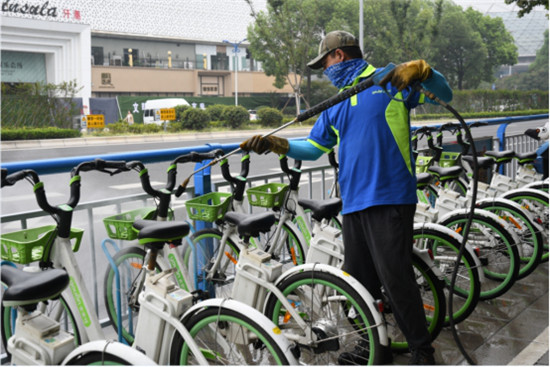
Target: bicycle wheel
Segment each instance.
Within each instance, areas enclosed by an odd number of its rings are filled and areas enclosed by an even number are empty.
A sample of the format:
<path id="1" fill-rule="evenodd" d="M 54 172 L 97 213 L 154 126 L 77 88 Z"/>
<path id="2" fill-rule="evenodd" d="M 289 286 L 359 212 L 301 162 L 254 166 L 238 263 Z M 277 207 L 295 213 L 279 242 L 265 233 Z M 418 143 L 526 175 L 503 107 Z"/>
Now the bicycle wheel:
<path id="1" fill-rule="evenodd" d="M 120 277 L 120 289 L 121 301 L 122 323 L 121 329 L 123 338 L 131 345 L 134 339 L 134 334 L 137 324 L 139 305 L 137 302 L 137 294 L 135 304 L 131 304 L 130 298 L 134 293 L 135 282 L 144 267 L 144 260 L 146 253 L 144 249 L 140 247 L 127 247 L 116 253 L 113 259 L 117 266 Z M 117 297 L 115 271 L 108 265 L 104 278 L 104 301 L 108 316 L 114 329 L 118 332 L 118 328 L 119 318 L 117 310 Z M 162 270 L 157 264 L 157 271 Z"/>
<path id="2" fill-rule="evenodd" d="M 542 228 L 532 220 L 530 214 L 519 206 L 516 202 L 504 199 L 484 200 L 477 203 L 476 207 L 482 209 L 491 211 L 510 224 L 510 228 L 517 234 L 521 242 L 516 245 L 520 247 L 519 251 L 520 255 L 520 267 L 518 279 L 522 279 L 533 272 L 541 261 L 544 249 L 543 244 Z"/>
<path id="3" fill-rule="evenodd" d="M 443 328 L 445 320 L 446 306 L 444 287 L 441 281 L 424 261 L 414 253 L 412 259 L 416 279 L 422 299 L 424 311 L 425 311 L 428 330 L 433 340 L 435 340 Z M 392 340 L 391 349 L 398 352 L 403 352 L 408 350 L 408 344 L 404 336 L 399 328 L 395 319 L 391 312 L 384 312 L 388 333 L 388 337 Z"/>
<path id="4" fill-rule="evenodd" d="M 313 365 L 326 365 L 338 363 L 338 357 L 344 352 L 352 352 L 355 347 L 360 345 L 365 347 L 365 357 L 369 364 L 380 364 L 382 360 L 380 341 L 373 316 L 366 302 L 350 284 L 333 274 L 320 271 L 305 270 L 288 276 L 277 285 L 278 288 L 319 338 L 323 339 L 316 345 L 300 345 L 300 364 Z M 296 337 L 310 337 L 287 312 L 280 300 L 271 292 L 266 301 L 264 311 L 265 315 L 283 330 L 284 335 L 293 335 L 289 338 L 294 341 Z"/>
<path id="5" fill-rule="evenodd" d="M 549 198 L 548 194 L 539 190 L 533 189 L 519 189 L 506 192 L 502 197 L 516 202 L 521 205 L 521 207 L 531 213 L 536 223 L 540 224 L 543 229 L 543 244 L 544 250 L 541 261 L 548 261 L 549 253 L 548 254 L 549 244 L 549 209 L 548 211 Z"/>
<path id="6" fill-rule="evenodd" d="M 216 298 L 230 298 L 232 286 L 234 280 L 236 261 L 238 260 L 239 248 L 229 238 L 222 247 L 221 242 L 223 234 L 220 230 L 213 228 L 207 228 L 198 231 L 193 234 L 190 239 L 193 246 L 191 247 L 187 242 L 183 247 L 183 258 L 191 277 L 200 288 L 209 292 L 211 297 Z M 209 271 L 218 255 L 219 251 L 223 251 L 222 261 L 215 274 L 208 279 Z"/>
<path id="7" fill-rule="evenodd" d="M 193 314 L 189 319 L 183 321 L 185 326 L 201 350 L 204 357 L 213 365 L 289 365 L 290 361 L 285 353 L 290 352 L 275 339 L 272 334 L 274 330 L 267 330 L 249 316 L 250 310 L 246 314 L 222 307 L 209 307 Z M 198 363 L 191 351 L 188 344 L 184 341 L 180 334 L 176 333 L 172 341 L 170 359 L 172 365 L 197 365 Z M 265 317 L 259 311 L 258 316 Z"/>
<path id="8" fill-rule="evenodd" d="M 290 266 L 294 266 L 304 264 L 308 245 L 305 241 L 304 237 L 298 234 L 299 229 L 294 224 L 286 223 L 282 223 L 281 233 L 278 239 L 277 243 L 271 243 L 274 241 L 269 237 L 270 233 L 263 235 L 265 237 L 264 246 L 264 251 L 271 253 L 273 259 L 283 264 L 283 269 L 286 269 Z M 270 250 L 273 245 L 274 250 Z"/>
<path id="9" fill-rule="evenodd" d="M 68 333 L 73 334 L 76 346 L 81 344 L 80 333 L 73 314 L 62 295 L 57 299 L 39 303 L 37 309 L 41 311 L 44 314 L 60 323 L 61 329 Z M 15 330 L 15 321 L 17 317 L 17 310 L 9 306 L 7 307 L 2 304 L 0 308 L 0 313 L 2 316 L 2 342 L 4 350 L 8 355 L 10 354 L 7 350 L 7 341 L 13 334 Z"/>
<path id="10" fill-rule="evenodd" d="M 449 229 L 445 227 L 440 229 L 437 227 L 414 228 L 414 243 L 417 248 L 431 250 L 434 262 L 442 273 L 444 278 L 446 298 L 447 305 L 450 300 L 450 286 L 452 274 L 455 268 L 457 256 L 461 245 L 460 241 L 447 232 Z M 464 251 L 459 264 L 456 278 L 453 290 L 453 320 L 455 324 L 464 321 L 474 310 L 478 302 L 481 290 L 480 278 L 474 258 L 468 251 Z M 449 315 L 445 315 L 445 326 L 449 326 L 450 320 Z"/>
<path id="11" fill-rule="evenodd" d="M 468 242 L 473 248 L 482 263 L 485 279 L 481 284 L 480 300 L 486 300 L 495 298 L 503 294 L 513 286 L 519 272 L 519 254 L 513 238 L 506 228 L 506 224 L 494 214 L 487 211 L 480 210 L 476 210 L 473 216 L 473 220 L 469 231 Z M 468 219 L 469 213 L 466 211 L 452 212 L 438 223 L 450 228 L 456 232 L 461 233 Z"/>
<path id="12" fill-rule="evenodd" d="M 444 188 L 456 192 L 462 196 L 466 196 L 468 189 L 468 183 L 461 178 L 455 178 L 450 180 L 445 183 Z"/>
<path id="13" fill-rule="evenodd" d="M 85 354 L 79 355 L 66 362 L 66 365 L 131 365 L 131 363 L 125 360 L 121 357 L 110 353 L 94 351 Z"/>

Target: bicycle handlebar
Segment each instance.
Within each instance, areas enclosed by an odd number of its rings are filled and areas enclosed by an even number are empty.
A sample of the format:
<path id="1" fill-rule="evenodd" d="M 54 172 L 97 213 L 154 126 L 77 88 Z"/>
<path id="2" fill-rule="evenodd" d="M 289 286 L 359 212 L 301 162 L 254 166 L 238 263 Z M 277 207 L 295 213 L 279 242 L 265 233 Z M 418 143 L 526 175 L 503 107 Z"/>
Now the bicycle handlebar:
<path id="1" fill-rule="evenodd" d="M 290 190 L 297 190 L 300 181 L 301 175 L 301 171 L 300 169 L 302 164 L 302 160 L 296 160 L 292 169 L 288 167 L 288 157 L 285 155 L 281 155 L 279 160 L 282 171 L 288 175 L 290 180 Z"/>
<path id="2" fill-rule="evenodd" d="M 339 165 L 336 159 L 336 155 L 334 150 L 331 150 L 329 154 L 328 155 L 329 162 L 332 167 L 338 169 L 339 167 Z"/>

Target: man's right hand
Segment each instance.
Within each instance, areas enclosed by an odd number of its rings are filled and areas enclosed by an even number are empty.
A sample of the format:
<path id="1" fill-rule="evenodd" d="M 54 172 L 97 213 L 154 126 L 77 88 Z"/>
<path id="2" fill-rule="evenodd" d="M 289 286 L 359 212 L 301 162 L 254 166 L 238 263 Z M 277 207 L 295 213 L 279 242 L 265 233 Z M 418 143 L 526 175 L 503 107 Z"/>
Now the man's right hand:
<path id="1" fill-rule="evenodd" d="M 261 135 L 256 135 L 246 140 L 240 144 L 240 148 L 246 151 L 253 151 L 259 154 L 262 154 L 268 151 L 271 151 L 277 154 L 286 154 L 289 149 L 289 143 L 287 139 L 278 137 L 273 135 L 270 135 L 266 137 L 262 137 Z"/>

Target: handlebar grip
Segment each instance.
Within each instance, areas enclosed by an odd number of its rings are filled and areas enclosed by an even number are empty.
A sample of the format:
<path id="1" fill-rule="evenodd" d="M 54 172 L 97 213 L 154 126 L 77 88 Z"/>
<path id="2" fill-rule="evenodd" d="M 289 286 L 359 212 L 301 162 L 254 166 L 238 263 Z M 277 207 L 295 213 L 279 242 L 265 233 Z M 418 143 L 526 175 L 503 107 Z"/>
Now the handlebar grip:
<path id="1" fill-rule="evenodd" d="M 334 151 L 335 150 L 331 150 L 331 151 L 328 155 L 329 162 L 332 167 L 337 168 L 339 167 L 339 165 L 336 159 L 336 155 Z"/>
<path id="2" fill-rule="evenodd" d="M 33 170 L 24 170 L 18 171 L 9 175 L 7 175 L 7 169 L 6 172 L 6 176 L 2 178 L 1 187 L 7 186 L 11 186 L 15 184 L 17 182 L 29 176 L 32 178 L 34 184 L 38 183 L 40 181 L 37 173 Z M 4 175 L 4 171 L 3 170 L 2 175 Z"/>
<path id="3" fill-rule="evenodd" d="M 97 165 L 97 169 L 106 168 L 110 168 L 125 171 L 130 169 L 127 166 L 127 162 L 125 161 L 109 161 L 95 160 L 98 162 Z M 103 164 L 103 167 L 101 167 L 101 164 Z"/>
<path id="4" fill-rule="evenodd" d="M 206 153 L 192 152 L 182 155 L 176 158 L 172 163 L 183 163 L 194 162 L 196 163 L 217 158 L 221 151 L 223 155 L 223 150 L 219 149 Z"/>
<path id="5" fill-rule="evenodd" d="M 141 161 L 137 161 L 131 161 L 126 163 L 126 167 L 129 169 L 133 169 L 137 167 L 138 168 L 141 170 L 142 170 L 146 167 L 144 165 Z"/>
<path id="6" fill-rule="evenodd" d="M 245 178 L 248 176 L 250 164 L 250 156 L 251 155 L 247 154 L 241 159 L 241 169 L 240 176 Z"/>
<path id="7" fill-rule="evenodd" d="M 178 186 L 174 194 L 175 196 L 179 198 L 184 192 L 185 191 L 185 187 L 181 185 L 179 186 Z"/>
<path id="8" fill-rule="evenodd" d="M 438 128 L 439 133 L 440 132 L 444 130 L 453 130 L 460 126 L 454 123 L 450 122 L 442 125 Z"/>
<path id="9" fill-rule="evenodd" d="M 288 157 L 285 155 L 280 157 L 279 161 L 281 169 L 283 172 L 289 174 L 290 172 L 290 170 L 288 166 Z"/>
<path id="10" fill-rule="evenodd" d="M 486 126 L 489 124 L 486 122 L 474 122 L 470 124 L 469 125 L 470 128 L 477 127 Z"/>

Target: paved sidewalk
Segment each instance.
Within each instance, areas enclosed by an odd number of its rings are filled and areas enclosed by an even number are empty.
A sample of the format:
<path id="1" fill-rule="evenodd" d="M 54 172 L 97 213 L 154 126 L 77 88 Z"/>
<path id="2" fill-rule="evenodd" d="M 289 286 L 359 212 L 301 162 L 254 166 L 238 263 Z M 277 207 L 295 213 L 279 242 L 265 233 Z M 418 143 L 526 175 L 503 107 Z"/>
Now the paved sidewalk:
<path id="1" fill-rule="evenodd" d="M 459 338 L 464 348 L 472 360 L 478 365 L 548 365 L 549 337 L 548 331 L 549 321 L 549 266 L 547 262 L 540 265 L 532 274 L 517 282 L 506 294 L 493 300 L 480 302 L 468 319 L 457 325 Z M 467 365 L 468 363 L 457 347 L 450 328 L 445 328 L 433 344 L 436 349 L 436 362 L 445 365 Z M 410 354 L 394 356 L 394 365 L 407 365 Z"/>

